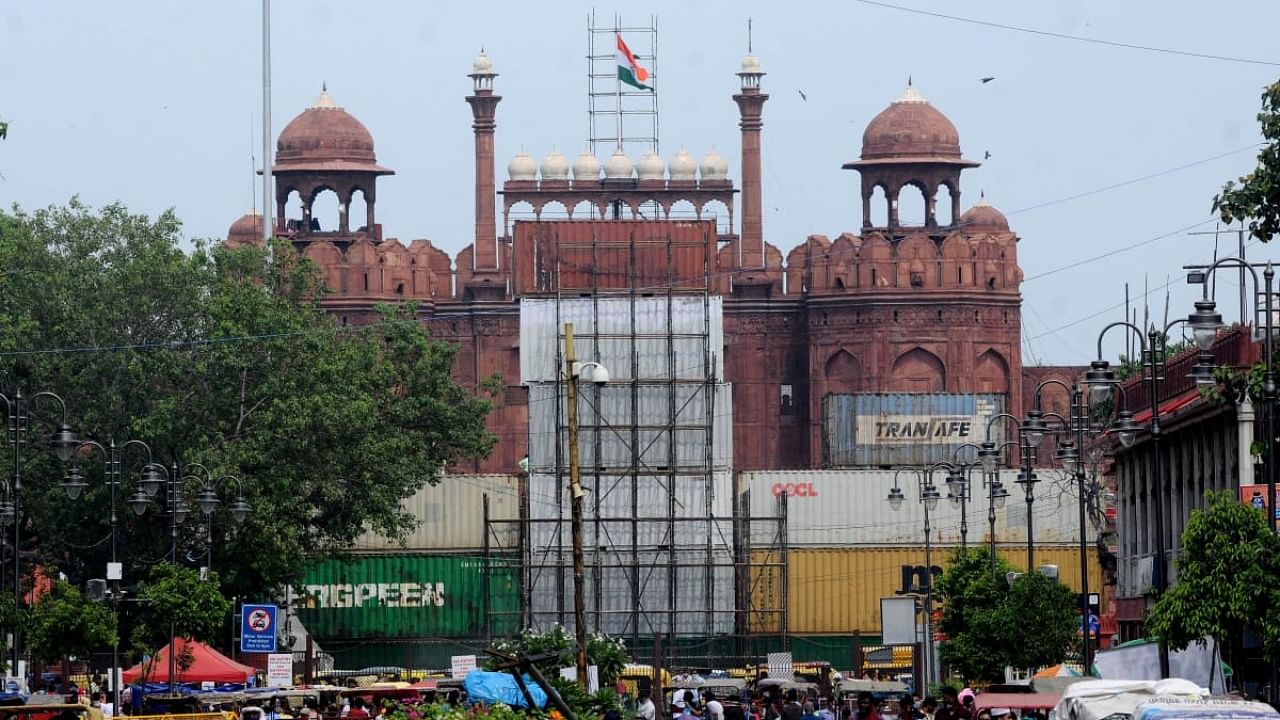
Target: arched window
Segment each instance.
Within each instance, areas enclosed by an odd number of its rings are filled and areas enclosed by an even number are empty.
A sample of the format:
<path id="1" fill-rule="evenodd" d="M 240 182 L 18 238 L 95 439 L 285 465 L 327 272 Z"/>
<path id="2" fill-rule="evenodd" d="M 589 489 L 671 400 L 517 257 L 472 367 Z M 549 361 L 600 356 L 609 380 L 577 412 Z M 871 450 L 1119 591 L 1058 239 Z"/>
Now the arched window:
<path id="1" fill-rule="evenodd" d="M 924 193 L 919 187 L 913 184 L 903 185 L 899 192 L 897 205 L 898 211 L 898 225 L 903 226 L 924 226 L 926 217 L 926 202 Z"/>
<path id="2" fill-rule="evenodd" d="M 339 229 L 339 209 L 340 203 L 337 193 L 331 189 L 324 188 L 317 191 L 311 202 L 311 232 L 333 232 Z"/>

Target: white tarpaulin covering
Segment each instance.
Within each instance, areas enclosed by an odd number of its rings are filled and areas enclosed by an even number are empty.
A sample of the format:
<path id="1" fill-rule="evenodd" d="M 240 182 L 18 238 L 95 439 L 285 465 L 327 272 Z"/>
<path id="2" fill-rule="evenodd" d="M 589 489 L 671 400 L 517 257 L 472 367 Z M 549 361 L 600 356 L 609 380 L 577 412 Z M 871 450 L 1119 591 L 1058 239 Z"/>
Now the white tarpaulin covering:
<path id="1" fill-rule="evenodd" d="M 1172 678 L 1164 680 L 1098 680 L 1075 683 L 1066 689 L 1055 710 L 1058 720 L 1100 720 L 1112 715 L 1133 715 L 1140 704 L 1156 697 L 1166 698 L 1177 697 L 1192 699 L 1208 696 L 1208 691 L 1191 681 L 1179 678 Z M 1099 667 L 1102 663 L 1100 658 L 1104 653 L 1099 653 Z"/>

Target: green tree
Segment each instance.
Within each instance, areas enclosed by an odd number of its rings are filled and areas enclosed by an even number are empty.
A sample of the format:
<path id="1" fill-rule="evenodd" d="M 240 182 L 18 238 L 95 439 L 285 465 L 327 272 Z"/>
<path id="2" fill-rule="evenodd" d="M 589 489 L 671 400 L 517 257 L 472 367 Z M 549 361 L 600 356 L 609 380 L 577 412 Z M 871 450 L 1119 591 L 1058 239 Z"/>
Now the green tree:
<path id="1" fill-rule="evenodd" d="M 117 617 L 106 604 L 88 599 L 74 586 L 63 580 L 57 580 L 49 592 L 43 595 L 28 611 L 26 638 L 27 646 L 32 654 L 43 663 L 52 663 L 71 658 L 84 657 L 95 651 L 111 647 L 117 640 Z"/>
<path id="2" fill-rule="evenodd" d="M 990 555 L 986 546 L 963 551 L 958 548 L 951 554 L 948 568 L 935 583 L 935 600 L 943 604 L 942 615 L 937 630 L 946 637 L 939 647 L 940 657 L 945 664 L 969 680 L 999 681 L 1003 679 L 1006 662 L 1000 650 L 1003 618 L 999 609 L 1009 591 L 1006 576 L 1010 568 L 1004 558 L 996 557 L 996 571 L 992 572 Z"/>
<path id="3" fill-rule="evenodd" d="M 1178 582 L 1165 591 L 1148 613 L 1145 624 L 1149 631 L 1173 648 L 1181 649 L 1206 637 L 1212 637 L 1225 651 L 1228 664 L 1234 665 L 1235 652 L 1241 649 L 1245 627 L 1249 626 L 1263 637 L 1267 655 L 1273 658 L 1280 639 L 1280 618 L 1274 611 L 1280 604 L 1280 539 L 1270 531 L 1264 512 L 1245 505 L 1230 491 L 1206 493 L 1207 508 L 1193 510 L 1182 536 L 1182 551 L 1177 558 Z"/>
<path id="4" fill-rule="evenodd" d="M 1076 641 L 1080 622 L 1075 606 L 1075 594 L 1058 580 L 1036 573 L 1021 575 L 1012 584 L 1008 581 L 1009 565 L 997 556 L 996 571 L 992 572 L 990 555 L 986 546 L 963 551 L 957 548 L 951 555 L 948 569 L 936 583 L 935 598 L 944 605 L 938 629 L 945 637 L 939 651 L 943 662 L 968 680 L 995 682 L 1003 680 L 1005 667 L 1037 668 L 1062 662 Z"/>
<path id="5" fill-rule="evenodd" d="M 491 387 L 463 388 L 451 380 L 456 347 L 430 339 L 412 306 L 387 307 L 370 325 L 345 328 L 319 306 L 324 291 L 315 266 L 282 241 L 269 256 L 261 247 L 236 250 L 199 242 L 190 250 L 172 211 L 151 219 L 114 204 L 95 211 L 74 200 L 68 206 L 0 215 L 0 386 L 54 390 L 66 398 L 76 429 L 99 441 L 146 440 L 164 465 L 200 462 L 217 474 L 238 476 L 253 511 L 241 527 L 231 521 L 225 501 L 207 527 L 197 513 L 179 529 L 177 559 L 189 565 L 201 564 L 210 549 L 228 594 L 259 597 L 296 580 L 306 557 L 337 553 L 368 528 L 393 537 L 403 536 L 418 521 L 400 508 L 400 500 L 439 478 L 439 469 L 488 452 L 496 439 L 484 427 Z M 97 454 L 77 460 L 91 484 L 80 501 L 68 502 L 58 484 L 64 470 L 51 453 L 31 453 L 24 473 L 25 536 L 43 560 L 55 560 L 72 579 L 100 576 L 109 553 L 109 495 Z M 146 515 L 135 516 L 119 503 L 119 544 L 127 585 L 137 581 L 155 558 L 167 555 L 171 541 L 163 494 Z M 130 452 L 120 499 L 132 494 L 143 457 Z M 33 431 L 47 427 L 48 414 L 33 421 Z M 182 484 L 187 496 L 200 490 L 196 481 Z M 239 489 L 233 483 L 223 488 L 227 500 Z"/>
<path id="6" fill-rule="evenodd" d="M 163 561 L 155 566 L 147 580 L 139 584 L 140 613 L 134 628 L 132 641 L 141 649 L 149 652 L 168 644 L 171 623 L 175 636 L 206 642 L 214 639 L 226 625 L 231 611 L 231 602 L 222 593 L 217 572 L 210 572 L 203 581 L 198 570 Z"/>
<path id="7" fill-rule="evenodd" d="M 1000 646 L 1006 663 L 1012 667 L 1025 668 L 1038 668 L 1062 663 L 1077 642 L 1082 623 L 1077 608 L 1077 594 L 1055 578 L 1035 572 L 1022 575 L 1013 582 L 998 611 L 1000 634 Z"/>
<path id="8" fill-rule="evenodd" d="M 1261 96 L 1261 110 L 1257 116 L 1265 143 L 1258 155 L 1256 168 L 1236 181 L 1228 181 L 1213 201 L 1213 208 L 1226 224 L 1237 220 L 1246 221 L 1251 236 L 1263 242 L 1269 242 L 1280 230 L 1280 83 L 1274 83 L 1265 88 Z"/>

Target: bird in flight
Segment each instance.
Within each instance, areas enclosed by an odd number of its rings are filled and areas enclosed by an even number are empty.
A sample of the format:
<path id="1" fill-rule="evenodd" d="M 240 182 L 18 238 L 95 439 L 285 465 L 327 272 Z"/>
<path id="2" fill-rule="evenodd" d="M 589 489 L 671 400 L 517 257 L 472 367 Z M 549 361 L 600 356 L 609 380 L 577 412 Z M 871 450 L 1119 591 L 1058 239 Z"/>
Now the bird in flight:
<path id="1" fill-rule="evenodd" d="M 981 82 L 984 84 L 988 83 L 994 80 L 996 78 L 993 76 L 988 76 L 990 77 L 985 77 L 981 78 Z"/>
<path id="2" fill-rule="evenodd" d="M 984 158 L 984 159 L 988 159 L 992 156 L 991 155 L 990 151 L 985 151 Z"/>
<path id="3" fill-rule="evenodd" d="M 802 100 L 807 102 L 807 97 L 805 93 L 801 90 L 798 89 L 797 91 L 802 99 Z"/>

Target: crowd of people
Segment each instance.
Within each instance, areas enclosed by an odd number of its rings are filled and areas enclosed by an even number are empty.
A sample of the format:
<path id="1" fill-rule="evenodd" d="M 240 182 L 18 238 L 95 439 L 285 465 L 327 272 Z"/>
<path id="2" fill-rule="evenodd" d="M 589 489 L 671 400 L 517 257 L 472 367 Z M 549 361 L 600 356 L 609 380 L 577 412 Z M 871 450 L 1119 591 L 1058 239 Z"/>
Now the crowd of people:
<path id="1" fill-rule="evenodd" d="M 842 700 L 829 693 L 824 695 L 815 687 L 802 692 L 793 688 L 778 694 L 746 690 L 740 702 L 727 704 L 708 695 L 700 696 L 692 690 L 686 690 L 672 700 L 668 716 L 674 720 L 828 720 L 1019 720 L 1017 711 L 1007 708 L 977 708 L 973 691 L 944 686 L 939 697 L 921 697 L 909 692 L 894 698 L 879 697 L 868 691 L 859 692 L 853 699 Z M 642 691 L 634 714 L 635 720 L 656 720 L 657 709 L 652 699 Z M 1036 720 L 1029 714 L 1024 720 Z"/>

